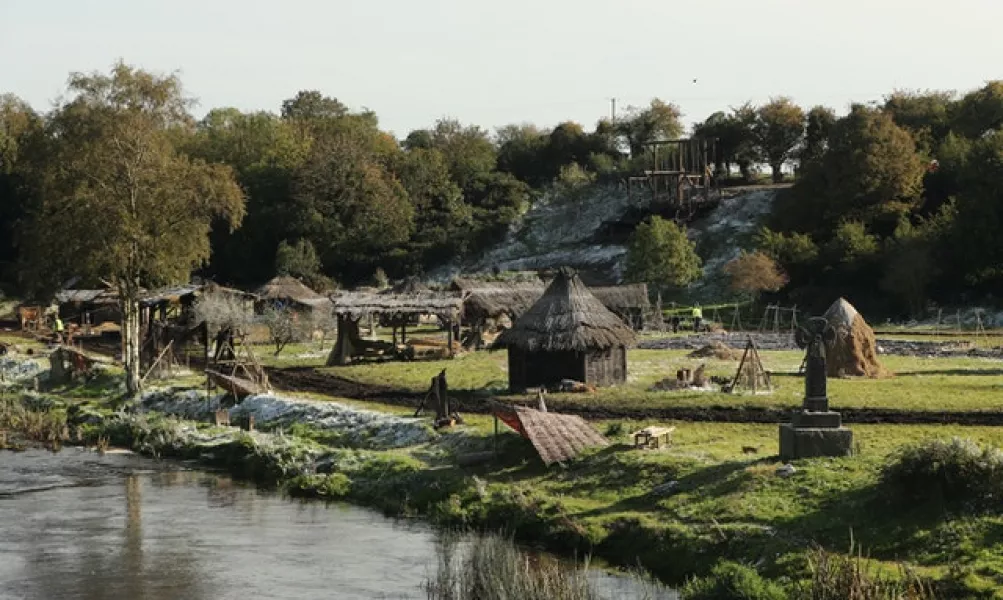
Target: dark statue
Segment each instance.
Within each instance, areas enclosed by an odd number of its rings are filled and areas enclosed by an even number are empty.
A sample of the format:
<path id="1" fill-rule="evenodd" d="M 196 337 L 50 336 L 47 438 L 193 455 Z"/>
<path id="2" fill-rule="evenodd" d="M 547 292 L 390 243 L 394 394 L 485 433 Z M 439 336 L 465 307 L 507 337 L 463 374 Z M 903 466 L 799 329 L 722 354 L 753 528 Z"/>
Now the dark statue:
<path id="1" fill-rule="evenodd" d="M 808 320 L 805 326 L 797 329 L 795 336 L 795 341 L 800 348 L 807 349 L 806 357 L 804 410 L 820 412 L 828 411 L 828 403 L 826 385 L 826 344 L 834 341 L 836 333 L 825 318 L 815 317 Z"/>

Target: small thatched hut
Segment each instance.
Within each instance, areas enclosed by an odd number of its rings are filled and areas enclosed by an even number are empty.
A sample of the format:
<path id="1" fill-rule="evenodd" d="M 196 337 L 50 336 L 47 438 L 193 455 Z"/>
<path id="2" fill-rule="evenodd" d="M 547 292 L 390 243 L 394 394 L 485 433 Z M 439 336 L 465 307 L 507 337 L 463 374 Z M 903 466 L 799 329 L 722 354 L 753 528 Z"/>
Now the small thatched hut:
<path id="1" fill-rule="evenodd" d="M 314 291 L 297 279 L 289 276 L 277 276 L 253 292 L 259 299 L 257 308 L 261 310 L 266 306 L 273 306 L 277 305 L 291 307 L 298 310 L 312 310 L 317 309 L 330 310 L 332 306 L 329 298 Z"/>
<path id="2" fill-rule="evenodd" d="M 538 301 L 495 341 L 494 348 L 508 348 L 510 389 L 520 391 L 530 387 L 556 385 L 566 378 L 592 385 L 609 385 L 626 381 L 626 349 L 635 343 L 635 334 L 625 323 L 602 304 L 583 284 L 574 270 L 563 267 Z"/>

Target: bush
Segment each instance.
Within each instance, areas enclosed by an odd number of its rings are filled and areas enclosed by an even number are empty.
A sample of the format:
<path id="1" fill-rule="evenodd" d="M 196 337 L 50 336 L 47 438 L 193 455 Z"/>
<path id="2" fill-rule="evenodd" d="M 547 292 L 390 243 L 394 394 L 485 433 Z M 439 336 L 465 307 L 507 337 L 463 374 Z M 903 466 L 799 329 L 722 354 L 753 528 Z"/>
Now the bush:
<path id="1" fill-rule="evenodd" d="M 780 585 L 765 579 L 753 568 L 729 561 L 722 561 L 715 566 L 708 577 L 691 579 L 681 590 L 681 597 L 687 600 L 786 600 L 787 596 L 784 590 Z"/>
<path id="2" fill-rule="evenodd" d="M 1003 451 L 993 447 L 984 447 L 970 440 L 955 437 L 949 440 L 933 440 L 903 449 L 895 459 L 882 470 L 880 483 L 890 491 L 889 496 L 903 503 L 938 500 L 947 506 L 970 505 L 987 507 L 997 503 L 1003 492 Z"/>

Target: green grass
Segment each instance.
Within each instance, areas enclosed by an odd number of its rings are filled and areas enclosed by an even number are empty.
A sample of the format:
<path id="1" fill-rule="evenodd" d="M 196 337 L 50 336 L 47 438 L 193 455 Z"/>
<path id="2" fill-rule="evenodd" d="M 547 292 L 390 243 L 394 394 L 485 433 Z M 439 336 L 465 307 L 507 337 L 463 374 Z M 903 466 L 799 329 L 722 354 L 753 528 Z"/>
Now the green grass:
<path id="1" fill-rule="evenodd" d="M 897 375 L 884 379 L 829 379 L 829 397 L 834 408 L 913 410 L 918 411 L 1003 411 L 1003 361 L 970 357 L 929 359 L 916 357 L 882 356 L 882 363 Z M 687 351 L 667 350 L 633 350 L 628 353 L 628 382 L 624 385 L 601 389 L 593 394 L 551 394 L 551 398 L 580 405 L 611 406 L 632 409 L 722 407 L 754 407 L 784 409 L 799 406 L 803 393 L 803 380 L 796 373 L 801 361 L 801 353 L 794 351 L 762 352 L 764 366 L 773 373 L 774 392 L 770 395 L 732 394 L 697 392 L 652 392 L 648 390 L 655 381 L 674 376 L 677 369 L 706 364 L 708 374 L 732 377 L 738 361 L 686 358 Z M 420 392 L 427 390 L 429 379 L 446 368 L 451 390 L 503 395 L 507 384 L 507 360 L 505 352 L 478 352 L 465 354 L 453 360 L 402 362 L 364 363 L 343 367 L 321 367 L 322 362 L 311 362 L 323 372 L 362 383 Z"/>

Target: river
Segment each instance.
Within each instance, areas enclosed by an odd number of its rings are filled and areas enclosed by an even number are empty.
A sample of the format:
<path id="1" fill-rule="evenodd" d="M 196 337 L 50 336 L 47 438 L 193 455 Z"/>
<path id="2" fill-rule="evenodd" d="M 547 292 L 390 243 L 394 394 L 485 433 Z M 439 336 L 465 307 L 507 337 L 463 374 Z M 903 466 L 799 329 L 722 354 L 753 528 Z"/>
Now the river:
<path id="1" fill-rule="evenodd" d="M 343 504 L 293 500 L 246 485 L 219 474 L 190 469 L 178 463 L 154 461 L 128 454 L 105 455 L 70 447 L 57 454 L 41 450 L 0 453 L 0 600 L 183 600 L 268 599 L 324 600 L 424 599 L 423 585 L 436 566 L 436 535 L 422 524 L 401 524 L 369 510 Z M 610 598 L 634 598 L 631 581 L 594 572 L 593 581 Z"/>

